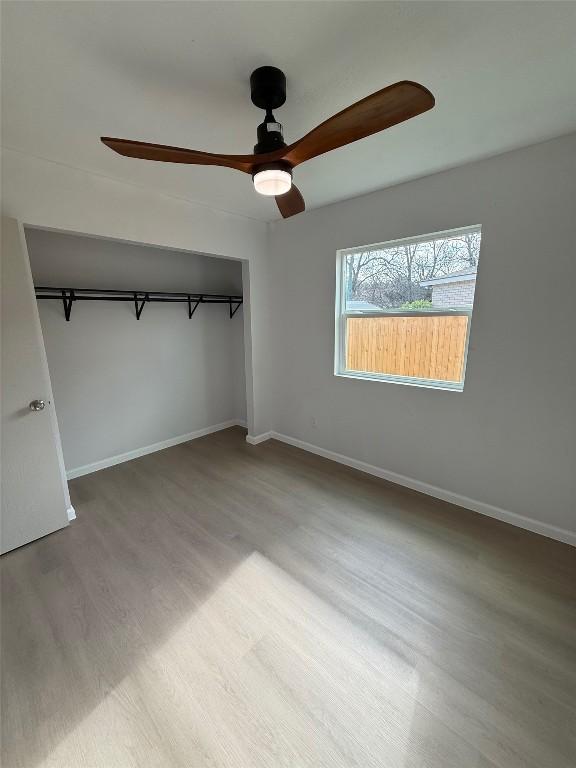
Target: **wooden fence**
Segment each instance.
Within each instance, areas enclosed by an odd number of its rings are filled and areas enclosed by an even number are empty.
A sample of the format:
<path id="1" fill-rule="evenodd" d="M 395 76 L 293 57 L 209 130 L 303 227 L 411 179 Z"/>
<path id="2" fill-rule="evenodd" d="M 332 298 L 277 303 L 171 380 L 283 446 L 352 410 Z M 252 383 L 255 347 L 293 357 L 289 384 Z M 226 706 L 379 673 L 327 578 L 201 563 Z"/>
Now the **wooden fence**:
<path id="1" fill-rule="evenodd" d="M 370 318 L 347 318 L 347 368 L 352 370 L 457 382 L 462 381 L 469 316 L 432 316 L 397 316 Z"/>

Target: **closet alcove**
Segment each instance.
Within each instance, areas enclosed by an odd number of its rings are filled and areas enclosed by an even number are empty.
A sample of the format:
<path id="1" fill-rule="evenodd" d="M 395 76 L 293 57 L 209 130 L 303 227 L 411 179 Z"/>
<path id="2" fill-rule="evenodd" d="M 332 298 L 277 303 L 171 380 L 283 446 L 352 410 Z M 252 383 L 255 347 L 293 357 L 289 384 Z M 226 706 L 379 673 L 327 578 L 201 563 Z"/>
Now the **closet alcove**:
<path id="1" fill-rule="evenodd" d="M 241 261 L 81 235 L 26 228 L 26 237 L 68 477 L 72 477 L 119 460 L 170 445 L 226 425 L 245 422 L 246 406 Z"/>

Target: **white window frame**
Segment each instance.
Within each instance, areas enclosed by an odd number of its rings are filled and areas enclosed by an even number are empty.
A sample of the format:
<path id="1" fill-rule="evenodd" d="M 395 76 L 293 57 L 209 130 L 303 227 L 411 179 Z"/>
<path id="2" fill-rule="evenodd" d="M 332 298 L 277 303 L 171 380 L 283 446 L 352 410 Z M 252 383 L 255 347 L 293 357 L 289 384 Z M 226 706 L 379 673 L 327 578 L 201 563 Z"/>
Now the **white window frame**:
<path id="1" fill-rule="evenodd" d="M 385 248 L 422 242 L 476 232 L 481 233 L 481 225 L 469 226 L 401 239 L 337 250 L 336 256 L 335 346 L 334 361 L 334 376 L 362 380 L 386 382 L 415 386 L 461 392 L 464 388 L 469 344 L 471 321 L 473 309 L 451 310 L 422 310 L 410 311 L 398 309 L 371 311 L 346 311 L 346 279 L 345 272 L 346 256 L 372 249 Z M 462 381 L 454 382 L 360 371 L 346 368 L 347 319 L 356 317 L 423 316 L 468 316 L 464 355 Z"/>

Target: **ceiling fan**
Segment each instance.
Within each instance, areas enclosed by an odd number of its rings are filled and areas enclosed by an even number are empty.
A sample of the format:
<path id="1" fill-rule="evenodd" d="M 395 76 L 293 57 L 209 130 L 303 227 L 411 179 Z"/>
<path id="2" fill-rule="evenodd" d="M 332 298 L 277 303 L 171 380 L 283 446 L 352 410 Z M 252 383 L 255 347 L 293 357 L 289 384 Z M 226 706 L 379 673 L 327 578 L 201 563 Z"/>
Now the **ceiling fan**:
<path id="1" fill-rule="evenodd" d="M 255 69 L 250 78 L 252 103 L 266 111 L 265 119 L 257 128 L 258 141 L 254 148 L 254 154 L 242 155 L 216 154 L 169 146 L 102 136 L 101 141 L 116 152 L 124 156 L 157 161 L 186 164 L 226 166 L 251 175 L 256 191 L 267 196 L 274 196 L 282 217 L 287 218 L 305 210 L 304 198 L 292 181 L 292 169 L 305 161 L 383 130 L 425 112 L 434 106 L 435 100 L 430 91 L 420 84 L 410 81 L 402 81 L 387 87 L 359 101 L 326 120 L 303 137 L 290 145 L 284 143 L 282 126 L 275 118 L 272 111 L 282 106 L 286 99 L 286 79 L 284 73 L 275 67 L 265 66 Z"/>

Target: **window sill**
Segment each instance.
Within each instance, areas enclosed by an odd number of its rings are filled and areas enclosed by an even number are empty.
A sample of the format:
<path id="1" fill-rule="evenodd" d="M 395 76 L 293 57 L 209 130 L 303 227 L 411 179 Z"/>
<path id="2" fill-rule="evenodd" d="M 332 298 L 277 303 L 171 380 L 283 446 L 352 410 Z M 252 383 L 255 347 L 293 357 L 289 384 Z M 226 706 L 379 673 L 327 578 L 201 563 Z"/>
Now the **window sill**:
<path id="1" fill-rule="evenodd" d="M 464 383 L 460 382 L 451 382 L 430 380 L 407 377 L 388 375 L 383 375 L 350 371 L 343 372 L 334 372 L 335 377 L 365 381 L 369 381 L 383 383 L 391 383 L 454 392 L 463 392 L 464 387 Z"/>

